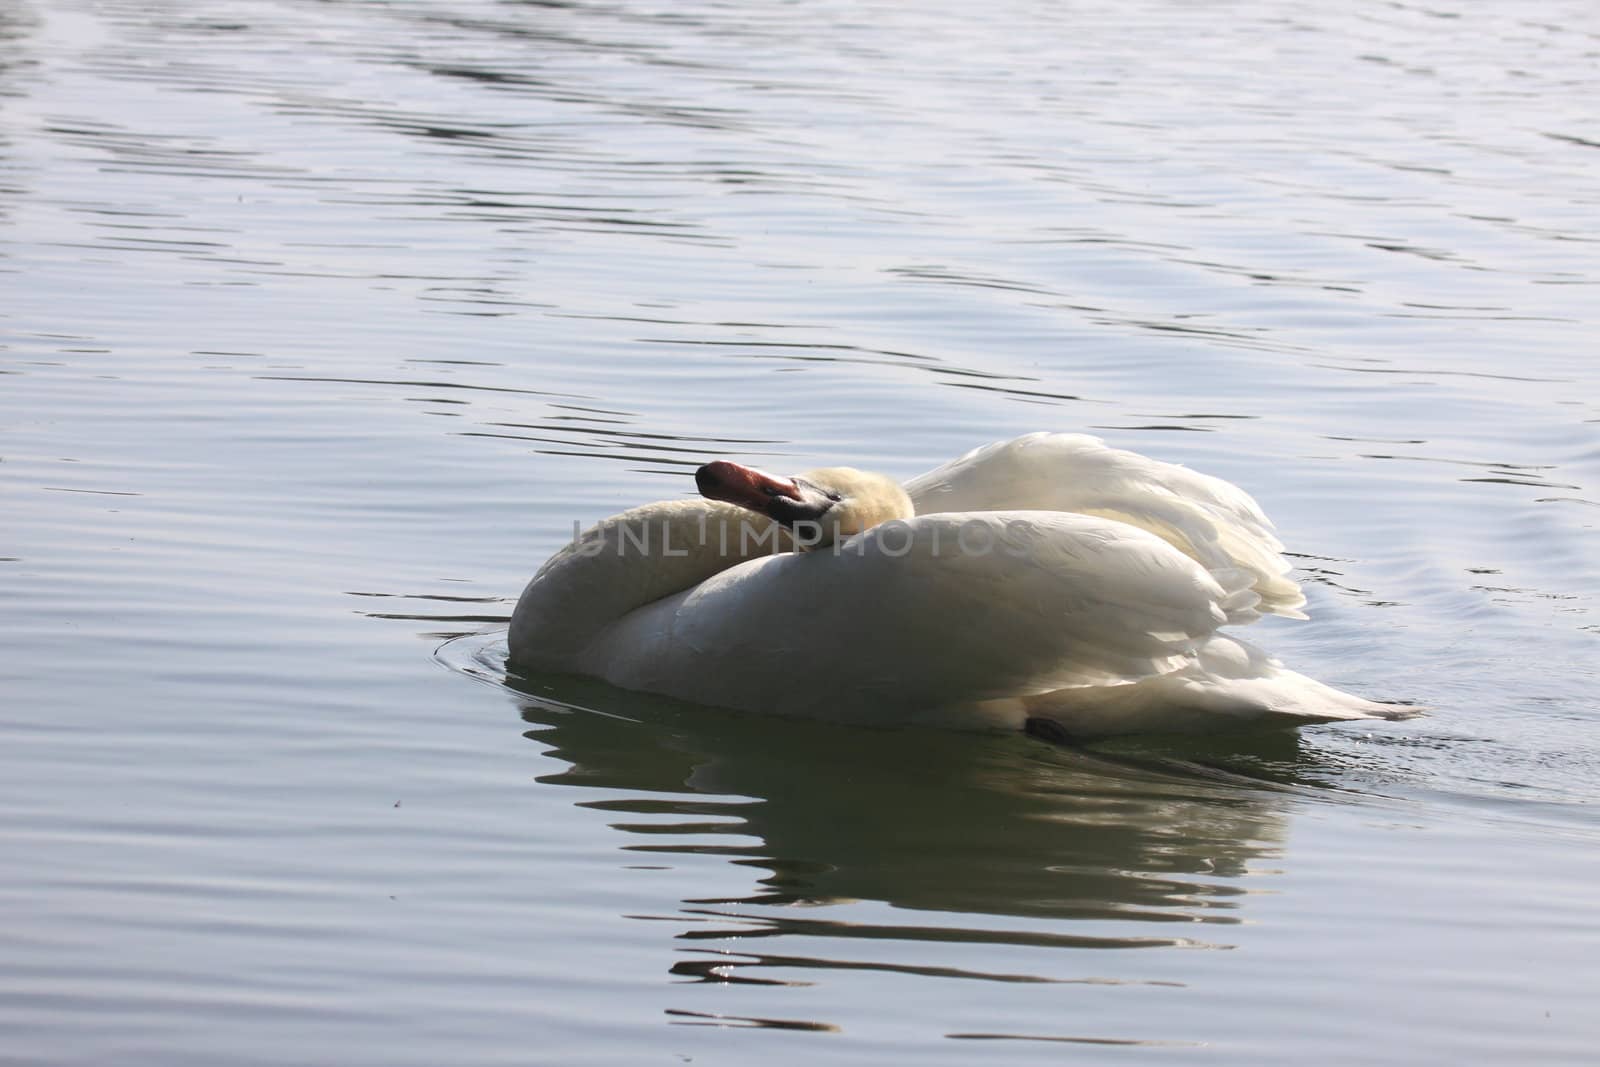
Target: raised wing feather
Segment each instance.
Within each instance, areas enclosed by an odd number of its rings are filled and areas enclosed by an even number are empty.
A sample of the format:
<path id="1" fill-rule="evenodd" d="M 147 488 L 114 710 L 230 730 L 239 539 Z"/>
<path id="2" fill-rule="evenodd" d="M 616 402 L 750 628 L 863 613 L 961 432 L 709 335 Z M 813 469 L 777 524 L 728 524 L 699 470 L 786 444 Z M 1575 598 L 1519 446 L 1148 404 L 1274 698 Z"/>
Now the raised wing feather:
<path id="1" fill-rule="evenodd" d="M 1260 600 L 1257 611 L 1301 618 L 1305 599 L 1297 584 L 1287 576 L 1289 569 L 1270 521 L 1248 493 L 1224 480 L 1105 445 L 1099 438 L 1083 434 L 1036 433 L 976 449 L 904 484 L 919 514 L 1028 508 L 1100 516 L 1150 531 L 1208 569 L 1227 587 L 1240 579 L 1229 572 L 1242 569 Z"/>

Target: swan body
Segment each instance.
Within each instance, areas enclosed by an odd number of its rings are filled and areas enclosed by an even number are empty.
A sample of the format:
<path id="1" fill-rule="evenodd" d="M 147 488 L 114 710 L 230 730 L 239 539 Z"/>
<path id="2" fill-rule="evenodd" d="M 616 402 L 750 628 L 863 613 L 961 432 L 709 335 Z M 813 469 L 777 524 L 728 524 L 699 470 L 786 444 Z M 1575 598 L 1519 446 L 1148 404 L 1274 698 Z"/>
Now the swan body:
<path id="1" fill-rule="evenodd" d="M 1034 434 L 979 449 L 899 486 L 890 478 L 834 467 L 784 479 L 726 462 L 708 464 L 696 474 L 703 498 L 648 504 L 605 520 L 554 555 L 528 584 L 514 612 L 509 638 L 511 666 L 596 676 L 616 685 L 728 708 L 865 723 L 1032 729 L 1050 736 L 1081 740 L 1144 732 L 1199 733 L 1336 720 L 1404 717 L 1410 710 L 1367 701 L 1288 670 L 1266 653 L 1218 630 L 1272 614 L 1303 618 L 1304 597 L 1290 577 L 1269 521 L 1248 494 L 1227 482 L 1121 450 L 1083 434 Z"/>

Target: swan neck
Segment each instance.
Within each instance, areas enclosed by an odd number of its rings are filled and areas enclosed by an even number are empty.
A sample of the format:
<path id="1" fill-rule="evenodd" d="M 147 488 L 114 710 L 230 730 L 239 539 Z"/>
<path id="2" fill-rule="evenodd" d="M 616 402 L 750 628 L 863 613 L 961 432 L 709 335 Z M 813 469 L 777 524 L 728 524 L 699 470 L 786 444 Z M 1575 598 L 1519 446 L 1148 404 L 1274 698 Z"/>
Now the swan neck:
<path id="1" fill-rule="evenodd" d="M 683 500 L 644 505 L 604 520 L 569 542 L 544 565 L 524 589 L 513 615 L 509 639 L 512 662 L 532 669 L 558 669 L 580 660 L 613 624 L 643 606 L 691 588 L 716 574 L 747 559 L 793 550 L 792 539 L 777 523 L 733 505 L 705 500 Z"/>

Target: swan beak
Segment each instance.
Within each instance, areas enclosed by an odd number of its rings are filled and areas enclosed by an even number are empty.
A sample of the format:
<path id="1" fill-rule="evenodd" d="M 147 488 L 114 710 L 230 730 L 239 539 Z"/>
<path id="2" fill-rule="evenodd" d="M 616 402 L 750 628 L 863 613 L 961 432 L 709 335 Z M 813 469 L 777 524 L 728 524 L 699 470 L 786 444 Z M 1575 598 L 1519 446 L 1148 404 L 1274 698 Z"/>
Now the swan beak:
<path id="1" fill-rule="evenodd" d="M 715 461 L 699 467 L 696 473 L 696 483 L 701 495 L 709 499 L 732 503 L 761 514 L 769 514 L 773 500 L 780 497 L 795 501 L 803 499 L 800 488 L 793 480 L 775 476 L 759 470 L 728 461 Z"/>

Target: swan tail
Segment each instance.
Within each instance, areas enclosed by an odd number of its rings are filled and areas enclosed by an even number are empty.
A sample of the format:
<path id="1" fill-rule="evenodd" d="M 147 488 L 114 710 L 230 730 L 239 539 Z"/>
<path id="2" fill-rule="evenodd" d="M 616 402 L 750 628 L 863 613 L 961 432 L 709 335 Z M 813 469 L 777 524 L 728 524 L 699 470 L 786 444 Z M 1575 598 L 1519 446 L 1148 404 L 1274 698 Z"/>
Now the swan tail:
<path id="1" fill-rule="evenodd" d="M 1333 721 L 1407 719 L 1423 713 L 1417 707 L 1376 702 L 1334 688 L 1286 668 L 1264 652 L 1235 638 L 1218 636 L 1206 642 L 1187 665 L 1169 673 L 1121 685 L 1064 688 L 1021 698 L 1021 710 L 1031 727 L 1044 727 L 1038 732 L 1084 741 L 1137 733 L 1205 734 L 1288 728 Z"/>

